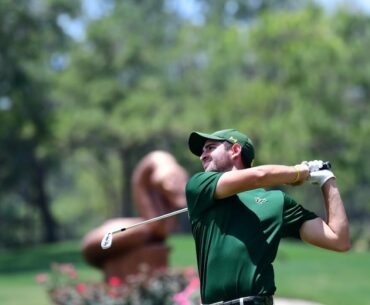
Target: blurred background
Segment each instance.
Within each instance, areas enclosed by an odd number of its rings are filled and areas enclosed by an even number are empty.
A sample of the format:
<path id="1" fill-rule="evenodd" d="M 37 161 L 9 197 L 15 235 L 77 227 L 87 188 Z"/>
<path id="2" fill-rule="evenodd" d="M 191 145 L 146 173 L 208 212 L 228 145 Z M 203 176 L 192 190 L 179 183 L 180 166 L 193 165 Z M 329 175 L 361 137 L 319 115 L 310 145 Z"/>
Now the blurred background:
<path id="1" fill-rule="evenodd" d="M 53 259 L 53 249 L 72 243 L 73 256 L 60 256 L 62 260 L 78 260 L 78 243 L 86 233 L 107 219 L 119 216 L 131 217 L 136 215 L 130 192 L 132 171 L 140 159 L 150 151 L 158 149 L 170 151 L 191 175 L 201 169 L 199 161 L 187 149 L 187 137 L 192 130 L 209 131 L 233 127 L 246 133 L 253 139 L 257 154 L 255 165 L 269 163 L 292 164 L 311 159 L 331 160 L 351 223 L 353 252 L 367 255 L 370 248 L 370 139 L 370 7 L 368 1 L 244 0 L 73 0 L 1 0 L 0 5 L 0 233 L 0 282 L 5 286 L 11 273 L 20 287 L 25 287 L 24 272 L 29 269 L 31 277 Z M 281 187 L 306 207 L 321 215 L 323 211 L 318 190 L 311 186 L 297 188 Z M 21 256 L 28 252 L 42 258 L 36 249 L 49 249 L 42 262 Z M 0 292 L 0 299 L 11 304 L 10 297 Z"/>

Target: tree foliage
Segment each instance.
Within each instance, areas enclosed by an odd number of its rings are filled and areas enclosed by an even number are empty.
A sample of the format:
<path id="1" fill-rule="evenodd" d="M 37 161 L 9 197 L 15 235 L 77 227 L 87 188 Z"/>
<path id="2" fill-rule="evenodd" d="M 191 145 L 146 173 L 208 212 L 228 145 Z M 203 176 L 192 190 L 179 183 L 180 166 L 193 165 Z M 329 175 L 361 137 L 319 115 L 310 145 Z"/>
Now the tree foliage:
<path id="1" fill-rule="evenodd" d="M 0 4 L 0 43 L 7 47 L 0 50 L 0 155 L 1 203 L 33 204 L 44 208 L 43 221 L 49 229 L 57 223 L 49 209 L 53 201 L 52 210 L 63 225 L 59 230 L 66 236 L 78 236 L 107 217 L 134 214 L 130 192 L 130 179 L 134 166 L 149 150 L 160 149 L 170 150 L 191 173 L 201 168 L 187 149 L 186 137 L 193 130 L 211 131 L 233 126 L 249 134 L 254 141 L 257 152 L 256 163 L 296 163 L 306 159 L 320 158 L 332 161 L 345 201 L 353 202 L 349 213 L 356 218 L 369 210 L 368 191 L 370 164 L 365 157 L 369 154 L 369 60 L 367 54 L 370 32 L 369 16 L 343 9 L 329 15 L 316 5 L 306 5 L 306 1 L 215 1 L 198 0 L 193 3 L 200 10 L 190 18 L 181 14 L 175 2 L 161 0 L 125 1 L 111 1 L 98 17 L 92 18 L 78 10 L 78 1 L 37 1 Z M 61 16 L 84 20 L 85 38 L 72 41 L 59 25 Z M 313 191 L 294 192 L 303 202 L 312 202 Z M 54 228 L 45 239 L 52 240 L 57 235 Z M 9 209 L 2 209 L 0 215 L 9 215 Z"/>
<path id="2" fill-rule="evenodd" d="M 49 198 L 46 188 L 47 177 L 48 173 L 58 161 L 57 154 L 53 147 L 51 127 L 52 123 L 53 107 L 48 95 L 48 91 L 51 84 L 49 79 L 51 72 L 50 62 L 54 52 L 61 52 L 65 44 L 65 36 L 57 24 L 57 15 L 66 12 L 73 12 L 74 6 L 65 1 L 34 2 L 16 1 L 1 1 L 0 8 L 0 43 L 2 47 L 0 51 L 0 96 L 2 107 L 0 114 L 0 140 L 1 144 L 0 157 L 1 179 L 0 190 L 4 197 L 13 193 L 19 194 L 20 203 L 25 202 L 37 208 L 40 212 L 45 234 L 44 238 L 47 242 L 56 240 L 56 222 L 49 208 Z M 10 225 L 5 218 L 1 225 Z"/>

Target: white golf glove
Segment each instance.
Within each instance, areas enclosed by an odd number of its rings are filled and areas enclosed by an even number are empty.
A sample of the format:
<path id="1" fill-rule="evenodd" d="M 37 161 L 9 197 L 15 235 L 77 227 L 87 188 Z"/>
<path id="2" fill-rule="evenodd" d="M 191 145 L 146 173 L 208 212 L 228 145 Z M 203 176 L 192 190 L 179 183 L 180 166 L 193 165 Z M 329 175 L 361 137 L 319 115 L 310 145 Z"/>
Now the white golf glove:
<path id="1" fill-rule="evenodd" d="M 320 170 L 321 167 L 322 169 L 324 162 L 321 160 L 314 160 L 312 161 L 303 161 L 302 164 L 304 164 L 308 166 L 309 168 L 310 173 L 315 172 Z"/>
<path id="2" fill-rule="evenodd" d="M 331 178 L 335 178 L 335 177 L 332 171 L 328 170 L 319 170 L 311 172 L 310 171 L 310 175 L 308 179 L 309 182 L 314 185 L 319 185 L 321 188 L 325 183 L 325 182 L 329 180 Z"/>

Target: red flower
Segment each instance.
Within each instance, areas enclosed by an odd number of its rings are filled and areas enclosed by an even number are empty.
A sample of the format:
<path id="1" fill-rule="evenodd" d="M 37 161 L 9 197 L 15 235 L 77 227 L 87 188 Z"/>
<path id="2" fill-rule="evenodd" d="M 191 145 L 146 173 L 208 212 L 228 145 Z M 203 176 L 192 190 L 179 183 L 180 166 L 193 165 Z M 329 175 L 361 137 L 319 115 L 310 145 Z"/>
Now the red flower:
<path id="1" fill-rule="evenodd" d="M 122 280 L 118 277 L 116 276 L 112 276 L 114 277 L 110 277 L 108 281 L 108 284 L 113 287 L 117 287 L 121 285 L 122 284 Z"/>
<path id="2" fill-rule="evenodd" d="M 64 263 L 66 264 L 60 264 L 59 267 L 60 272 L 69 274 L 69 273 L 73 272 L 77 272 L 76 271 L 73 265 L 69 263 Z"/>
<path id="3" fill-rule="evenodd" d="M 35 279 L 37 282 L 43 284 L 41 283 L 45 283 L 47 282 L 49 278 L 47 274 L 43 273 L 39 273 L 41 274 L 36 275 Z"/>
<path id="4" fill-rule="evenodd" d="M 84 283 L 77 283 L 75 287 L 77 292 L 81 294 L 83 294 L 87 289 L 87 285 Z"/>
<path id="5" fill-rule="evenodd" d="M 76 279 L 78 276 L 77 272 L 75 270 L 71 270 L 68 274 L 69 278 L 72 279 Z"/>

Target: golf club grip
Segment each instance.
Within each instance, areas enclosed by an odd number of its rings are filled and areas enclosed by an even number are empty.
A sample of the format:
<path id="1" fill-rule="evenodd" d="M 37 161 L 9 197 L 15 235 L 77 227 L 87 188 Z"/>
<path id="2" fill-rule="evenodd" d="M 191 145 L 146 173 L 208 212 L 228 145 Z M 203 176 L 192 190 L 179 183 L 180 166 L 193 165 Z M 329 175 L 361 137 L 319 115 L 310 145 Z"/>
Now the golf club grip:
<path id="1" fill-rule="evenodd" d="M 323 164 L 321 168 L 319 169 L 322 170 L 331 170 L 332 167 L 330 162 L 328 161 L 323 161 Z"/>

